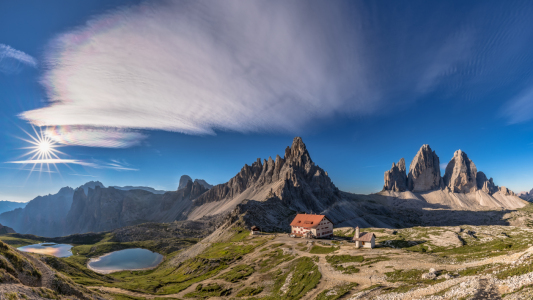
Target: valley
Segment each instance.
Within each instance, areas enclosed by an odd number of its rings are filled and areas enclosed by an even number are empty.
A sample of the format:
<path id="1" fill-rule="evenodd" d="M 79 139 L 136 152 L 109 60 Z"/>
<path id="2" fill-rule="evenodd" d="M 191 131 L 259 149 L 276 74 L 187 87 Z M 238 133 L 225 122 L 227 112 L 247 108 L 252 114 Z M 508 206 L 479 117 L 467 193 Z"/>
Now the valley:
<path id="1" fill-rule="evenodd" d="M 401 229 L 365 228 L 367 232 L 375 232 L 378 246 L 374 249 L 357 249 L 347 240 L 355 233 L 351 227 L 335 228 L 335 237 L 331 240 L 318 240 L 288 237 L 286 233 L 267 233 L 253 236 L 238 223 L 224 225 L 208 238 L 201 241 L 192 239 L 175 241 L 174 249 L 153 240 L 117 243 L 113 233 L 62 238 L 63 242 L 79 243 L 72 248 L 73 256 L 60 259 L 43 255 L 33 255 L 54 270 L 66 276 L 98 297 L 109 299 L 244 299 L 252 297 L 256 299 L 479 299 L 475 296 L 491 289 L 492 297 L 483 299 L 528 299 L 533 281 L 533 229 L 508 226 L 417 227 Z M 86 268 L 88 259 L 114 250 L 139 247 L 159 252 L 165 256 L 163 263 L 154 270 L 117 272 L 109 274 L 98 274 Z M 42 241 L 36 237 L 9 234 L 0 237 L 5 242 L 15 246 Z M 189 251 L 196 252 L 193 257 L 175 262 L 180 254 Z M 199 244 L 203 244 L 202 250 L 198 251 Z"/>
<path id="2" fill-rule="evenodd" d="M 521 199 L 506 188 L 497 186 L 477 169 L 464 152 L 456 152 L 444 176 L 440 175 L 438 156 L 425 144 L 414 158 L 408 174 L 403 159 L 386 172 L 384 190 L 374 194 L 360 195 L 339 191 L 326 172 L 313 162 L 303 140 L 297 137 L 285 151 L 285 155 L 244 166 L 238 174 L 226 183 L 212 186 L 184 175 L 176 191 L 154 193 L 147 187 L 106 188 L 100 182 L 90 182 L 77 189 L 64 188 L 60 194 L 37 198 L 22 209 L 2 214 L 3 220 L 25 230 L 15 234 L 9 226 L 0 237 L 8 250 L 16 254 L 15 248 L 44 242 L 71 245 L 71 256 L 61 257 L 32 253 L 21 254 L 42 274 L 55 274 L 69 280 L 71 288 L 66 291 L 44 279 L 28 281 L 24 272 L 14 268 L 20 259 L 4 254 L 4 265 L 15 270 L 1 288 L 4 293 L 18 293 L 32 299 L 48 299 L 33 293 L 17 292 L 39 287 L 49 290 L 60 299 L 276 299 L 527 299 L 533 285 L 533 205 Z M 133 268 L 115 272 L 100 271 L 87 265 L 102 255 L 141 248 L 163 259 L 152 264 L 153 269 Z M 325 214 L 334 225 L 333 238 L 321 239 L 291 238 L 287 233 L 296 213 L 318 213 Z M 59 237 L 53 237 L 42 221 L 52 220 L 33 207 L 46 207 L 56 201 L 64 205 L 61 215 L 53 223 Z M 356 225 L 375 235 L 376 248 L 371 249 L 356 248 L 352 240 Z M 38 228 L 28 226 L 31 216 L 37 217 Z M 262 234 L 250 235 L 251 226 L 259 227 Z"/>

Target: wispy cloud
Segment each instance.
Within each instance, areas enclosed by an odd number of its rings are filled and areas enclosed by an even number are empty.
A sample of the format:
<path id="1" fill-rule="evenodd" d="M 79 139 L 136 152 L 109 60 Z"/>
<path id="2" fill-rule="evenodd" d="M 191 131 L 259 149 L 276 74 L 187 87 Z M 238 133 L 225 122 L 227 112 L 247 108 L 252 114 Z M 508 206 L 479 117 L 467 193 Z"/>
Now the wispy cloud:
<path id="1" fill-rule="evenodd" d="M 137 145 L 148 136 L 138 131 L 112 128 L 101 128 L 78 126 L 54 126 L 46 128 L 45 134 L 57 143 L 67 145 L 76 145 L 90 147 L 121 148 L 125 148 Z"/>
<path id="2" fill-rule="evenodd" d="M 33 67 L 37 67 L 37 61 L 31 56 L 21 51 L 14 49 L 9 46 L 4 44 L 0 44 L 0 72 L 8 74 L 14 73 L 18 73 L 21 69 L 22 65 L 25 65 Z"/>
<path id="3" fill-rule="evenodd" d="M 138 169 L 133 168 L 114 162 L 109 163 L 96 161 L 96 160 L 92 162 L 74 159 L 27 159 L 29 160 L 9 161 L 5 163 L 14 164 L 21 164 L 25 165 L 32 164 L 34 165 L 39 164 L 46 164 L 50 165 L 59 164 L 67 164 L 80 165 L 85 167 L 89 167 L 99 169 L 112 169 L 120 171 L 138 171 Z"/>
<path id="4" fill-rule="evenodd" d="M 96 178 L 97 176 L 90 175 L 86 174 L 78 174 L 72 173 L 74 174 L 69 174 L 67 175 L 76 176 L 88 177 L 92 177 Z"/>
<path id="5" fill-rule="evenodd" d="M 504 108 L 503 115 L 508 118 L 508 124 L 515 124 L 529 121 L 529 120 L 533 119 L 533 87 L 532 89 L 527 90 L 509 101 Z"/>
<path id="6" fill-rule="evenodd" d="M 46 71 L 42 79 L 50 101 L 49 106 L 22 113 L 21 117 L 37 125 L 71 127 L 57 136 L 62 143 L 98 147 L 128 147 L 139 143 L 146 135 L 129 129 L 165 130 L 191 134 L 214 134 L 217 129 L 244 132 L 299 132 L 323 119 L 334 117 L 375 114 L 401 109 L 438 89 L 449 99 L 481 99 L 498 87 L 514 82 L 520 72 L 529 76 L 531 56 L 524 54 L 523 41 L 533 30 L 530 24 L 531 7 L 526 2 L 514 6 L 513 18 L 503 18 L 500 9 L 489 10 L 481 4 L 475 9 L 458 12 L 453 4 L 436 7 L 432 4 L 407 5 L 392 1 L 369 6 L 362 1 L 347 1 L 331 5 L 322 1 L 230 1 L 218 2 L 198 0 L 155 2 L 119 9 L 94 18 L 84 26 L 61 35 L 52 41 L 44 62 Z M 449 22 L 450 15 L 454 16 L 454 22 Z M 477 10 L 487 11 L 476 15 Z"/>

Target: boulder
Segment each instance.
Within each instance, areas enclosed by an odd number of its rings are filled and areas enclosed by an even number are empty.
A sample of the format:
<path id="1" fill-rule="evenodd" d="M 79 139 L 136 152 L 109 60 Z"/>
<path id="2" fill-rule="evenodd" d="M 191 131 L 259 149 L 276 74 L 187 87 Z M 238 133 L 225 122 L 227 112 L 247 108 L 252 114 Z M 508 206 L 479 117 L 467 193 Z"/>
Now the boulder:
<path id="1" fill-rule="evenodd" d="M 443 187 L 440 173 L 440 166 L 439 158 L 434 151 L 431 150 L 430 146 L 426 144 L 422 146 L 412 161 L 410 167 L 408 178 L 407 186 L 410 191 L 418 192 L 442 189 L 441 188 Z"/>
<path id="2" fill-rule="evenodd" d="M 468 157 L 466 153 L 460 150 L 456 150 L 453 157 L 448 164 L 446 168 L 444 178 L 443 176 L 444 185 L 449 188 L 452 192 L 457 193 L 468 193 L 473 192 L 477 190 L 477 182 L 476 178 L 477 174 L 477 169 L 475 165 Z"/>
<path id="3" fill-rule="evenodd" d="M 393 163 L 391 170 L 385 172 L 384 179 L 384 186 L 383 190 L 389 190 L 393 191 L 402 192 L 407 190 L 407 176 L 406 172 L 405 161 L 402 157 L 398 163 L 399 164 Z"/>

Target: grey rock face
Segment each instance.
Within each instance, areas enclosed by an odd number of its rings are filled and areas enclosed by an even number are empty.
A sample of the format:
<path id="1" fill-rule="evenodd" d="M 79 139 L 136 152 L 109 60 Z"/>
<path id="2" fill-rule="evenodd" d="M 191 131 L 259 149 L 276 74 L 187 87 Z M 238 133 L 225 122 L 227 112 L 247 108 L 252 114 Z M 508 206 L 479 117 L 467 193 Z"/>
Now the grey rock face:
<path id="1" fill-rule="evenodd" d="M 434 151 L 432 151 L 429 145 L 425 144 L 420 149 L 411 163 L 408 178 L 407 186 L 410 191 L 419 192 L 441 189 L 443 187 L 440 172 L 440 163 L 439 158 Z"/>
<path id="2" fill-rule="evenodd" d="M 468 157 L 466 153 L 458 149 L 454 154 L 454 156 L 447 165 L 443 179 L 445 186 L 449 188 L 452 192 L 461 193 L 467 193 L 472 192 L 477 190 L 477 169 L 475 165 Z"/>
<path id="3" fill-rule="evenodd" d="M 246 164 L 237 175 L 224 184 L 217 185 L 194 201 L 195 205 L 199 206 L 206 203 L 231 199 L 248 189 L 259 190 L 266 185 L 279 181 L 283 181 L 275 190 L 271 191 L 271 196 L 278 198 L 290 208 L 304 212 L 319 212 L 338 199 L 339 191 L 331 181 L 326 172 L 313 162 L 305 145 L 300 137 L 295 137 L 291 146 L 286 148 L 284 159 L 277 155 L 275 161 L 271 158 L 262 162 L 259 158 L 250 166 Z"/>
<path id="4" fill-rule="evenodd" d="M 478 190 L 481 190 L 486 193 L 491 195 L 498 191 L 499 190 L 498 186 L 494 185 L 493 178 L 488 179 L 484 173 L 480 171 L 478 172 L 477 173 L 476 178 L 477 186 Z"/>
<path id="5" fill-rule="evenodd" d="M 178 190 L 186 187 L 188 181 L 193 181 L 191 177 L 187 175 L 182 175 L 180 178 L 178 189 Z"/>
<path id="6" fill-rule="evenodd" d="M 213 187 L 213 185 L 207 183 L 205 180 L 201 179 L 196 179 L 194 180 L 199 182 L 198 183 L 202 185 L 204 188 L 209 189 Z"/>
<path id="7" fill-rule="evenodd" d="M 389 190 L 393 191 L 402 192 L 407 190 L 407 176 L 405 162 L 404 158 L 401 158 L 398 164 L 393 163 L 391 170 L 386 171 L 384 175 L 384 190 Z"/>
<path id="8" fill-rule="evenodd" d="M 204 180 L 202 179 L 196 179 L 193 181 L 191 177 L 187 175 L 182 175 L 184 176 L 181 176 L 178 188 L 178 190 L 186 187 L 189 181 L 194 182 L 199 182 L 197 183 L 201 185 L 206 189 L 210 189 L 214 186 L 209 184 Z"/>

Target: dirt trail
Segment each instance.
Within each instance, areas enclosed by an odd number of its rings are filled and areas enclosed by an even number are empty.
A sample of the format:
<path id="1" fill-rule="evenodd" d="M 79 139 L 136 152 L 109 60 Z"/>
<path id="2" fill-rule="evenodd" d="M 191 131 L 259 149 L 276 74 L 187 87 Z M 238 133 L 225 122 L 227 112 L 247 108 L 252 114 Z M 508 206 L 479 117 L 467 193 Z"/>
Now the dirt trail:
<path id="1" fill-rule="evenodd" d="M 52 283 L 55 276 L 55 272 L 49 267 L 45 265 L 42 261 L 35 257 L 31 254 L 26 252 L 19 251 L 19 253 L 23 255 L 25 257 L 40 271 L 42 275 L 41 280 L 41 286 L 43 287 L 50 288 L 52 287 Z"/>

